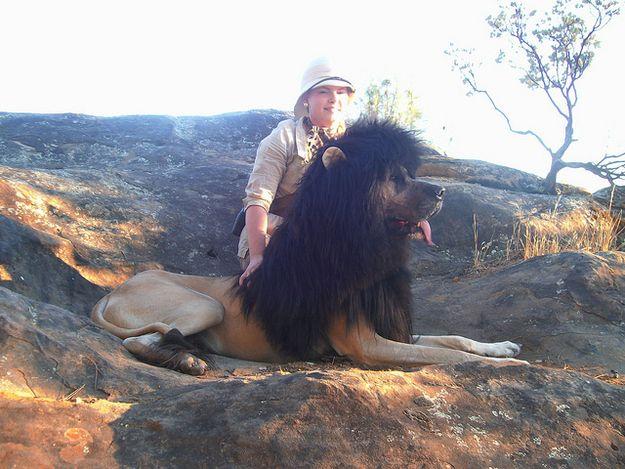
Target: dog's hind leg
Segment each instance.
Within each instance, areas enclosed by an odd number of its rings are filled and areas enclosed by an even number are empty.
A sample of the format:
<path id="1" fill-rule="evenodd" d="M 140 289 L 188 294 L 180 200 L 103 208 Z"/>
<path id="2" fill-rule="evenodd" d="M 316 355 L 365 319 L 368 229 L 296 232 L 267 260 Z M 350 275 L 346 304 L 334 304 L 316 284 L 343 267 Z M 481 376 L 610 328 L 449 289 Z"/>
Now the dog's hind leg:
<path id="1" fill-rule="evenodd" d="M 166 334 L 154 333 L 125 339 L 123 343 L 124 347 L 139 358 L 149 363 L 173 369 L 190 375 L 200 375 L 214 366 L 207 353 L 203 353 L 187 342 L 183 337 L 205 330 L 222 322 L 224 314 L 224 308 L 221 303 L 208 296 L 189 290 L 183 302 L 178 295 L 178 308 L 162 321 L 173 328 Z M 195 356 L 200 354 L 204 359 Z"/>
<path id="2" fill-rule="evenodd" d="M 483 356 L 494 357 L 509 358 L 517 356 L 521 350 L 521 345 L 508 341 L 493 343 L 486 343 L 480 342 L 460 336 L 435 336 L 413 335 L 410 343 L 425 346 L 458 350 Z"/>

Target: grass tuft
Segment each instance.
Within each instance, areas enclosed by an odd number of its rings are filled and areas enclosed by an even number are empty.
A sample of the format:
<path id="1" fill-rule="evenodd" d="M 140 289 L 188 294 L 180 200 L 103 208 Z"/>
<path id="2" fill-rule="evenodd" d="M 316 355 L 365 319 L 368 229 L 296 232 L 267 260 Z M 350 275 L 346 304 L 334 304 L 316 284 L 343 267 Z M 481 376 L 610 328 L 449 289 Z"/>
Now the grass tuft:
<path id="1" fill-rule="evenodd" d="M 598 210 L 591 213 L 576 211 L 565 213 L 557 213 L 559 198 L 551 212 L 525 217 L 514 224 L 511 235 L 497 240 L 478 243 L 478 220 L 474 213 L 473 218 L 473 233 L 474 237 L 473 270 L 480 270 L 518 260 L 524 260 L 543 255 L 571 251 L 597 252 L 623 249 L 625 243 L 619 242 L 619 238 L 624 229 L 621 214 L 615 214 L 610 210 Z"/>

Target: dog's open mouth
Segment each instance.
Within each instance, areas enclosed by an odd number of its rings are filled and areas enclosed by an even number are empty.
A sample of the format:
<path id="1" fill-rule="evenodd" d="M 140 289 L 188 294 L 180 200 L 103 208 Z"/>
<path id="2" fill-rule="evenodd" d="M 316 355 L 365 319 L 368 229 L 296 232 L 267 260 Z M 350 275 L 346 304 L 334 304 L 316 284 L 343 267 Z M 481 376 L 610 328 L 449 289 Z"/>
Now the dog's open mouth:
<path id="1" fill-rule="evenodd" d="M 412 222 L 404 219 L 394 218 L 389 221 L 391 226 L 396 232 L 409 235 L 409 238 L 423 240 L 428 246 L 433 246 L 434 244 L 432 240 L 431 228 L 429 223 L 427 220 L 423 220 L 416 222 Z"/>

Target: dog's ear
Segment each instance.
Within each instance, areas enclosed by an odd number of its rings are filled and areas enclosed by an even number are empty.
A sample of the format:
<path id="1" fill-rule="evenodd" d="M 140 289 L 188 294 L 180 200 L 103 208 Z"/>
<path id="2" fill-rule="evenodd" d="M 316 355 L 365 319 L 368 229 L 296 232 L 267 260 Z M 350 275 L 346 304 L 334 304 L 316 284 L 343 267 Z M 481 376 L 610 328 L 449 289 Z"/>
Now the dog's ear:
<path id="1" fill-rule="evenodd" d="M 344 153 L 341 149 L 337 147 L 332 146 L 327 148 L 324 152 L 322 156 L 322 160 L 325 167 L 328 168 L 334 164 L 340 161 L 347 159 Z"/>

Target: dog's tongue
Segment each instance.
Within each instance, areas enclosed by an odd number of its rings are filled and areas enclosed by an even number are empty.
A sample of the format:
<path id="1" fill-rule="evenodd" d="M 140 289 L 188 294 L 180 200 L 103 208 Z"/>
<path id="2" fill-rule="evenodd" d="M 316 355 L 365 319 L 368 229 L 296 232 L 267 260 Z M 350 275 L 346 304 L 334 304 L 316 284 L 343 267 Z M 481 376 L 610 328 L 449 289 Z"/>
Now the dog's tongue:
<path id="1" fill-rule="evenodd" d="M 422 230 L 424 236 L 424 240 L 427 245 L 430 246 L 434 246 L 434 244 L 432 240 L 432 236 L 431 229 L 429 222 L 425 220 L 423 220 L 418 223 L 419 228 Z"/>

